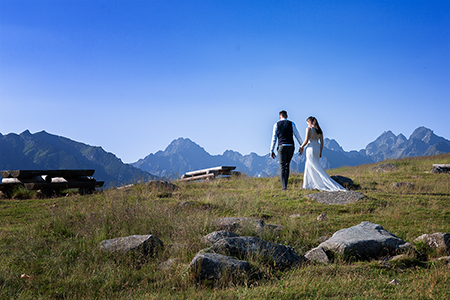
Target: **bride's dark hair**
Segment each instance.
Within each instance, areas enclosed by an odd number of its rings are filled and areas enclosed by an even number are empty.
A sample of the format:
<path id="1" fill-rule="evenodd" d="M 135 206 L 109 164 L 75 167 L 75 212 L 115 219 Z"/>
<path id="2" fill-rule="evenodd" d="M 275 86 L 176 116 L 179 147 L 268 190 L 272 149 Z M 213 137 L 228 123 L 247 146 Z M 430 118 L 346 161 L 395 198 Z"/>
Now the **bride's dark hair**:
<path id="1" fill-rule="evenodd" d="M 306 120 L 309 121 L 316 130 L 319 135 L 322 134 L 323 134 L 323 132 L 319 125 L 319 124 L 316 118 L 312 116 L 311 116 Z"/>

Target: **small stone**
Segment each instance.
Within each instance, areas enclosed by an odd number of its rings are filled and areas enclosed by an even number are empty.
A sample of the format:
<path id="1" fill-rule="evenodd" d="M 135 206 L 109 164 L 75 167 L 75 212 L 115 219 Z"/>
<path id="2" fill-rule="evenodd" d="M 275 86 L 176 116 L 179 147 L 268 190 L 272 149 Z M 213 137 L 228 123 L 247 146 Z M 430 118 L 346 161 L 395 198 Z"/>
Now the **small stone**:
<path id="1" fill-rule="evenodd" d="M 414 187 L 414 183 L 406 182 L 396 182 L 398 183 L 394 183 L 393 186 L 398 188 L 401 187 L 412 188 Z"/>
<path id="2" fill-rule="evenodd" d="M 30 279 L 33 277 L 29 275 L 28 275 L 24 273 L 25 274 L 22 274 L 20 278 L 23 279 Z"/>
<path id="3" fill-rule="evenodd" d="M 326 215 L 324 214 L 320 214 L 317 218 L 318 221 L 324 221 L 328 219 Z"/>
<path id="4" fill-rule="evenodd" d="M 384 173 L 386 172 L 393 171 L 397 170 L 397 168 L 394 164 L 390 163 L 384 163 L 372 167 L 372 169 L 376 171 L 376 172 L 380 172 Z"/>
<path id="5" fill-rule="evenodd" d="M 394 279 L 388 283 L 391 285 L 398 285 L 399 283 L 400 282 L 396 279 Z"/>
<path id="6" fill-rule="evenodd" d="M 437 233 L 429 234 L 424 234 L 415 239 L 414 242 L 423 242 L 433 249 L 441 249 L 449 254 L 450 254 L 450 233 L 446 233 L 438 232 Z"/>
<path id="7" fill-rule="evenodd" d="M 193 206 L 194 204 L 194 203 L 187 201 L 183 201 L 177 204 L 179 205 L 177 206 L 182 207 L 186 207 Z"/>
<path id="8" fill-rule="evenodd" d="M 298 218 L 302 216 L 301 214 L 292 214 L 288 217 L 291 218 Z"/>
<path id="9" fill-rule="evenodd" d="M 308 262 L 318 262 L 327 264 L 331 263 L 331 261 L 325 251 L 322 247 L 317 247 L 315 248 L 314 248 L 305 253 L 305 257 Z"/>

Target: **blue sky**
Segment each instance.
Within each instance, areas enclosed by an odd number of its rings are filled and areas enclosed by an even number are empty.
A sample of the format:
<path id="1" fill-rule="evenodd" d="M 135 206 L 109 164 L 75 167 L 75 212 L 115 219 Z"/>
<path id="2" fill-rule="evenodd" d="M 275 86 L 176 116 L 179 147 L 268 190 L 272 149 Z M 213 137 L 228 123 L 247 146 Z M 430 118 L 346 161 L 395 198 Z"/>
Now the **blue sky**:
<path id="1" fill-rule="evenodd" d="M 269 152 L 272 126 L 278 117 L 278 111 L 286 109 L 304 137 L 305 119 L 311 115 L 317 117 L 327 137 L 336 139 L 346 150 L 360 150 L 386 130 L 409 136 L 416 127 L 425 126 L 434 130 L 436 134 L 450 139 L 450 126 L 446 115 L 450 110 L 450 1 L 423 0 L 359 1 L 218 1 L 151 1 L 44 1 L 0 0 L 0 130 L 2 134 L 42 130 L 103 148 L 114 153 L 125 162 L 132 162 L 164 148 L 177 137 L 188 137 L 213 154 L 220 154 L 229 148 L 245 154 L 253 152 L 263 155 Z"/>

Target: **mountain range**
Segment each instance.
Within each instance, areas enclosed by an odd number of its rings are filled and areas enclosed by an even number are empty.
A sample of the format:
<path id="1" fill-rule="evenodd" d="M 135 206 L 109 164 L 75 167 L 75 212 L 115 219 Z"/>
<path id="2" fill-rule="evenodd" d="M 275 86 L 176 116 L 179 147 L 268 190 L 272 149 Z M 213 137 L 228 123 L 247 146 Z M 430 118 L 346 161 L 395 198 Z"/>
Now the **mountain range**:
<path id="1" fill-rule="evenodd" d="M 157 176 L 168 178 L 176 178 L 189 171 L 222 165 L 229 165 L 236 166 L 238 170 L 250 176 L 272 176 L 278 173 L 278 161 L 270 158 L 269 154 L 262 156 L 253 153 L 243 155 L 236 151 L 228 150 L 221 155 L 211 155 L 200 146 L 187 138 L 180 138 L 175 140 L 163 151 L 159 151 L 135 162 L 132 165 Z M 337 141 L 325 138 L 323 156 L 320 163 L 325 169 L 343 166 L 352 166 L 377 162 L 390 158 L 396 158 L 433 155 L 450 152 L 450 140 L 435 135 L 432 130 L 424 127 L 418 127 L 411 135 L 408 140 L 403 134 L 396 135 L 389 131 L 384 132 L 374 141 L 368 144 L 365 149 L 358 151 L 344 151 Z M 291 163 L 291 170 L 295 172 L 303 172 L 306 157 L 295 154 Z"/>
<path id="2" fill-rule="evenodd" d="M 187 138 L 179 138 L 171 142 L 164 151 L 152 153 L 132 164 L 125 164 L 117 156 L 98 147 L 92 146 L 63 137 L 51 134 L 44 131 L 32 134 L 28 130 L 18 134 L 12 133 L 5 135 L 0 134 L 0 170 L 27 169 L 95 169 L 95 178 L 106 182 L 105 187 L 116 186 L 140 180 L 148 180 L 161 177 L 170 179 L 177 178 L 189 171 L 223 165 L 237 166 L 237 170 L 250 176 L 256 176 L 263 177 L 276 175 L 278 171 L 278 161 L 270 158 L 269 154 L 262 156 L 255 153 L 244 155 L 232 150 L 226 150 L 222 155 L 212 155 L 199 145 Z M 434 155 L 444 153 L 450 153 L 450 141 L 434 134 L 432 130 L 424 127 L 418 127 L 408 139 L 402 134 L 396 135 L 389 131 L 384 132 L 374 141 L 368 144 L 365 149 L 358 151 L 344 151 L 337 141 L 325 138 L 321 163 L 324 168 L 333 168 L 378 162 L 390 158 L 394 158 Z M 291 163 L 291 171 L 296 172 L 303 172 L 306 157 L 295 154 Z"/>
<path id="3" fill-rule="evenodd" d="M 18 135 L 13 133 L 5 135 L 0 134 L 0 170 L 17 170 L 21 169 L 25 170 L 74 169 L 95 169 L 94 179 L 105 181 L 105 187 L 117 186 L 126 183 L 134 182 L 138 180 L 149 180 L 156 177 L 146 172 L 136 168 L 128 164 L 124 164 L 119 158 L 112 153 L 107 152 L 100 147 L 96 147 L 74 141 L 64 137 L 50 134 L 44 131 L 32 134 L 27 130 Z"/>

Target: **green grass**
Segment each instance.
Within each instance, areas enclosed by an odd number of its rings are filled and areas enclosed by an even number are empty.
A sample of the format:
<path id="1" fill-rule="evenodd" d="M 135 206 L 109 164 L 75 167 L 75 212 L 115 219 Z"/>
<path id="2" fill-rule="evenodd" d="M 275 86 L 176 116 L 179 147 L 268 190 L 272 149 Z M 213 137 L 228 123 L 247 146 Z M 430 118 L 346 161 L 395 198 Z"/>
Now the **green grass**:
<path id="1" fill-rule="evenodd" d="M 319 244 L 318 237 L 333 235 L 335 231 L 367 221 L 380 224 L 388 231 L 409 242 L 424 233 L 450 232 L 450 175 L 426 173 L 433 163 L 450 163 L 450 154 L 431 157 L 392 160 L 399 170 L 386 173 L 374 173 L 369 165 L 329 170 L 330 175 L 338 174 L 352 178 L 367 197 L 360 202 L 341 206 L 320 204 L 305 198 L 309 192 L 301 189 L 302 174 L 292 174 L 288 192 L 281 192 L 279 178 L 246 178 L 220 179 L 212 182 L 176 183 L 182 188 L 168 197 L 160 197 L 162 192 L 141 184 L 128 191 L 111 190 L 88 196 L 81 196 L 69 193 L 67 197 L 47 199 L 1 199 L 0 205 L 0 299 L 325 299 L 450 299 L 450 267 L 442 263 L 436 263 L 433 258 L 445 255 L 420 244 L 403 259 L 384 267 L 377 261 L 351 262 L 337 256 L 332 265 L 313 264 L 285 271 L 274 270 L 256 258 L 249 258 L 253 272 L 238 283 L 228 279 L 206 284 L 195 282 L 186 272 L 186 266 L 199 250 L 208 247 L 200 241 L 202 236 L 214 230 L 212 219 L 226 216 L 263 218 L 266 223 L 280 224 L 285 227 L 279 236 L 266 234 L 263 239 L 291 246 L 301 255 Z M 164 242 L 165 250 L 150 261 L 144 262 L 130 255 L 120 256 L 100 253 L 97 248 L 101 240 L 134 234 L 154 234 Z M 159 264 L 171 258 L 180 258 L 182 263 L 168 270 L 160 269 Z M 414 188 L 392 187 L 394 182 L 413 182 Z M 329 219 L 320 222 L 315 219 L 323 212 Z M 193 202 L 192 206 L 178 207 L 180 201 Z M 387 284 L 395 278 L 401 283 L 396 286 Z M 301 214 L 296 218 L 290 218 L 291 214 Z M 25 273 L 31 278 L 20 278 Z"/>

